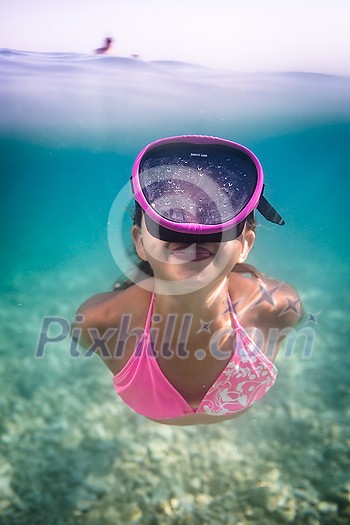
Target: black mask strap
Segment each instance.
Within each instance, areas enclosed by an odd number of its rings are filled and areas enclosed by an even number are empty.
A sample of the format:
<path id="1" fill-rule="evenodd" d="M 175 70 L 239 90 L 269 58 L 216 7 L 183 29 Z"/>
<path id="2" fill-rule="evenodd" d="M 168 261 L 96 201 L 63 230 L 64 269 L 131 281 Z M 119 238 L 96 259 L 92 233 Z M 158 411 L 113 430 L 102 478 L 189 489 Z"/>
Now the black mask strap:
<path id="1" fill-rule="evenodd" d="M 283 225 L 286 223 L 283 219 L 271 205 L 262 194 L 260 198 L 259 203 L 257 207 L 257 210 L 269 221 L 275 223 L 279 225 Z"/>

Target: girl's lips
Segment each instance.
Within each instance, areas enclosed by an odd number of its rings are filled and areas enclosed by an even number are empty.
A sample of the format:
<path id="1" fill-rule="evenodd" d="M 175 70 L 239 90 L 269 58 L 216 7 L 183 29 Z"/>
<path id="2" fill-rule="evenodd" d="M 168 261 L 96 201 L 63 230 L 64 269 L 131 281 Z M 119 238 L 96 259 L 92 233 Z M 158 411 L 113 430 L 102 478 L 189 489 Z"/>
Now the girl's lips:
<path id="1" fill-rule="evenodd" d="M 191 261 L 200 261 L 205 260 L 213 256 L 213 254 L 210 250 L 203 246 L 195 244 L 189 245 L 182 244 L 178 243 L 172 243 L 169 246 L 169 250 L 174 257 L 179 260 L 187 262 Z"/>

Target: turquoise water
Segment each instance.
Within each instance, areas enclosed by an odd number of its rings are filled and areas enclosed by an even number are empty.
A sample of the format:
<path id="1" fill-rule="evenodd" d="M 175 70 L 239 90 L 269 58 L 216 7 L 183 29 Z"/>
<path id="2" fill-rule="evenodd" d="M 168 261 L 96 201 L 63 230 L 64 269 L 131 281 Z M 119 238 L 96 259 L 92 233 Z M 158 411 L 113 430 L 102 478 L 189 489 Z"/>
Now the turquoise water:
<path id="1" fill-rule="evenodd" d="M 33 524 L 87 523 L 198 524 L 348 523 L 350 514 L 349 455 L 349 316 L 348 155 L 350 132 L 350 78 L 302 73 L 238 74 L 174 62 L 145 62 L 123 58 L 68 54 L 29 53 L 1 50 L 0 55 L 0 171 L 2 190 L 1 223 L 2 267 L 0 277 L 2 327 L 0 373 L 0 523 Z M 44 315 L 71 319 L 78 305 L 93 293 L 109 289 L 120 272 L 108 245 L 107 225 L 113 200 L 128 181 L 134 157 L 145 144 L 160 137 L 188 133 L 218 135 L 244 144 L 255 151 L 264 166 L 267 196 L 287 222 L 282 229 L 261 220 L 251 262 L 266 273 L 293 284 L 302 296 L 306 315 L 299 328 L 313 334 L 311 357 L 306 358 L 301 343 L 292 356 L 279 355 L 279 382 L 272 393 L 244 417 L 220 425 L 178 429 L 154 424 L 129 411 L 114 395 L 110 374 L 97 359 L 71 359 L 69 338 L 47 348 L 42 358 L 34 357 Z M 124 239 L 130 222 L 126 218 Z"/>

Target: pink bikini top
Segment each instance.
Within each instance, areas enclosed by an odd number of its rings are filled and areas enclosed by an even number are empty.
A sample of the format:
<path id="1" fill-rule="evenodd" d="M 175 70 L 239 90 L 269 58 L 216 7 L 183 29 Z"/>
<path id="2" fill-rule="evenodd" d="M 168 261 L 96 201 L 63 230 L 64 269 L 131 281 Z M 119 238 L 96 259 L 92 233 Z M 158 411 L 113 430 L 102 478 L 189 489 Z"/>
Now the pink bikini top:
<path id="1" fill-rule="evenodd" d="M 113 380 L 115 389 L 124 402 L 137 413 L 152 419 L 171 419 L 186 415 L 197 414 L 206 414 L 216 416 L 229 415 L 245 409 L 264 396 L 274 383 L 277 375 L 277 370 L 275 366 L 260 350 L 239 323 L 233 309 L 232 303 L 229 298 L 230 310 L 236 337 L 236 347 L 228 364 L 204 396 L 198 408 L 193 408 L 174 387 L 160 369 L 153 348 L 149 331 L 151 323 L 154 296 L 153 293 L 144 332 L 139 341 L 132 355 L 122 370 L 114 376 Z"/>

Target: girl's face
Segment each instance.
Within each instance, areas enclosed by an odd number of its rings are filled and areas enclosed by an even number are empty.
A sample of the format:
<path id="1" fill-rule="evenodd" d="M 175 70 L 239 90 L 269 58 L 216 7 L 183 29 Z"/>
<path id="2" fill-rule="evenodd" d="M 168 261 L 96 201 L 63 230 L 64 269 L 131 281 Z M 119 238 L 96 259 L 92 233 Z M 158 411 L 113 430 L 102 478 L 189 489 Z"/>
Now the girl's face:
<path id="1" fill-rule="evenodd" d="M 236 263 L 244 261 L 253 245 L 255 236 L 254 232 L 245 227 L 240 237 L 234 240 L 220 243 L 216 242 L 209 242 L 191 245 L 182 243 L 161 241 L 153 236 L 148 231 L 143 218 L 141 227 L 133 226 L 132 234 L 137 253 L 142 260 L 148 261 L 154 273 L 156 279 L 169 282 L 176 282 L 182 285 L 188 285 L 192 290 L 215 281 L 220 281 L 229 274 Z"/>

